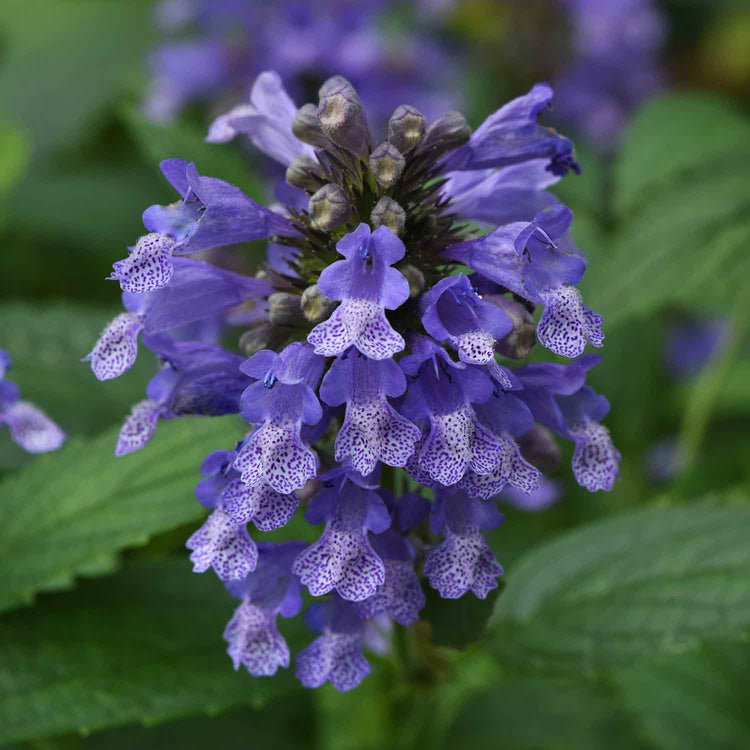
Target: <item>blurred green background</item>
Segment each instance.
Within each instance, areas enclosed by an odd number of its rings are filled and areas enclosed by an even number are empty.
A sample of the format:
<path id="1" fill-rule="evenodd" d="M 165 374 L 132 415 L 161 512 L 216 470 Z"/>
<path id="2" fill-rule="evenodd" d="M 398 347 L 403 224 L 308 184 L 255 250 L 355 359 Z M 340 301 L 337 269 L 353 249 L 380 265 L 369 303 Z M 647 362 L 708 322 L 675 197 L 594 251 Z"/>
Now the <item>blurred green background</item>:
<path id="1" fill-rule="evenodd" d="M 4 0 L 0 7 L 0 345 L 15 358 L 10 377 L 72 436 L 60 454 L 36 458 L 24 454 L 0 432 L 0 606 L 9 611 L 0 620 L 0 740 L 18 748 L 181 747 L 410 748 L 429 743 L 435 748 L 744 748 L 750 746 L 750 561 L 747 557 L 750 456 L 750 3 L 664 1 L 669 33 L 663 58 L 672 86 L 636 113 L 618 154 L 603 160 L 584 140 L 575 139 L 584 174 L 568 177 L 554 190 L 575 212 L 574 235 L 590 261 L 581 289 L 586 302 L 605 317 L 604 358 L 589 380 L 613 405 L 606 422 L 623 457 L 620 480 L 610 494 L 589 494 L 573 482 L 566 458 L 554 478 L 566 483 L 563 500 L 539 514 L 505 508 L 506 521 L 490 540 L 506 571 L 507 590 L 483 603 L 428 603 L 435 622 L 457 622 L 460 644 L 448 633 L 398 635 L 391 656 L 371 656 L 373 674 L 353 693 L 302 690 L 288 673 L 265 681 L 232 672 L 220 636 L 234 604 L 215 580 L 191 575 L 182 544 L 202 512 L 192 497 L 198 462 L 236 426 L 224 419 L 164 425 L 150 449 L 119 464 L 110 456 L 121 419 L 141 396 L 153 368 L 144 356 L 122 380 L 99 384 L 80 360 L 119 306 L 118 288 L 104 278 L 142 231 L 141 213 L 149 204 L 171 202 L 173 193 L 158 171 L 158 160 L 175 156 L 195 161 L 202 173 L 224 178 L 260 198 L 265 192 L 258 165 L 241 145 L 213 146 L 202 142 L 209 115 L 194 107 L 168 127 L 147 122 L 137 106 L 148 79 L 144 60 L 158 40 L 151 20 L 152 4 L 141 0 Z M 559 32 L 537 3 L 467 2 L 445 15 L 443 32 L 466 58 L 465 93 L 472 125 L 535 81 L 553 78 L 562 61 L 543 53 L 546 35 Z M 671 377 L 665 362 L 665 342 L 676 321 L 727 319 L 727 339 L 706 366 L 692 376 Z M 292 645 L 310 639 L 291 630 Z"/>

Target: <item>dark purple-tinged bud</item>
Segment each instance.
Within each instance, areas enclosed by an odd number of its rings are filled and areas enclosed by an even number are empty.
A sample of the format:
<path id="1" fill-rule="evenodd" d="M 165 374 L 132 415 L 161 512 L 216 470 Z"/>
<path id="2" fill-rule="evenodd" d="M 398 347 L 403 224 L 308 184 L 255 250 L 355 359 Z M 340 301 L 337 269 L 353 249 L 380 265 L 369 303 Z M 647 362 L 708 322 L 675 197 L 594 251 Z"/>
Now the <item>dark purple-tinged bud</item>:
<path id="1" fill-rule="evenodd" d="M 326 297 L 319 291 L 318 286 L 315 284 L 305 289 L 301 297 L 301 309 L 306 320 L 311 323 L 318 323 L 328 318 L 338 304 L 339 303 Z"/>
<path id="2" fill-rule="evenodd" d="M 391 143 L 385 142 L 378 146 L 372 153 L 369 158 L 369 165 L 379 186 L 386 190 L 390 188 L 398 181 L 402 174 L 405 166 L 405 159 L 399 150 Z"/>
<path id="3" fill-rule="evenodd" d="M 277 292 L 270 295 L 268 299 L 269 311 L 268 315 L 269 321 L 272 325 L 287 326 L 303 325 L 306 321 L 301 308 L 301 299 L 300 295 L 284 292 Z"/>
<path id="4" fill-rule="evenodd" d="M 418 148 L 418 152 L 422 154 L 429 153 L 434 157 L 440 156 L 466 143 L 471 135 L 471 129 L 463 115 L 455 110 L 447 113 L 431 124 Z"/>
<path id="5" fill-rule="evenodd" d="M 505 338 L 495 343 L 495 351 L 511 359 L 521 359 L 527 356 L 536 341 L 536 325 L 532 316 L 524 306 L 514 300 L 501 295 L 488 294 L 483 296 L 484 300 L 493 304 L 502 309 L 513 322 L 513 329 Z"/>
<path id="6" fill-rule="evenodd" d="M 358 94 L 352 85 L 343 76 L 334 76 L 326 81 L 319 91 L 320 100 L 317 113 L 323 133 L 337 145 L 358 156 L 364 161 L 368 158 L 370 138 L 366 118 Z"/>
<path id="7" fill-rule="evenodd" d="M 286 342 L 289 335 L 289 331 L 269 323 L 262 323 L 246 331 L 242 334 L 239 340 L 239 347 L 241 352 L 248 357 L 264 349 L 268 349 L 279 350 Z"/>
<path id="8" fill-rule="evenodd" d="M 314 227 L 321 231 L 326 231 L 343 224 L 351 217 L 351 211 L 345 191 L 340 186 L 333 184 L 326 184 L 311 196 L 308 206 L 308 210 Z"/>
<path id="9" fill-rule="evenodd" d="M 524 459 L 544 473 L 550 473 L 556 470 L 560 463 L 560 452 L 559 447 L 552 433 L 546 427 L 536 424 L 520 437 L 515 438 Z"/>
<path id="10" fill-rule="evenodd" d="M 416 298 L 424 291 L 425 285 L 425 278 L 423 272 L 415 266 L 407 264 L 398 269 L 407 280 L 409 284 L 410 294 L 410 298 Z"/>
<path id="11" fill-rule="evenodd" d="M 397 235 L 401 234 L 405 226 L 406 216 L 404 209 L 394 200 L 387 196 L 383 196 L 372 209 L 370 219 L 372 226 L 376 229 L 382 225 L 386 226 Z"/>
<path id="12" fill-rule="evenodd" d="M 388 141 L 394 145 L 401 153 L 406 153 L 422 141 L 426 130 L 426 120 L 423 114 L 412 105 L 400 105 L 394 112 L 388 123 Z"/>
<path id="13" fill-rule="evenodd" d="M 300 154 L 293 159 L 286 171 L 286 180 L 289 184 L 311 193 L 313 193 L 320 189 L 326 182 L 325 176 L 318 162 L 307 154 Z"/>
<path id="14" fill-rule="evenodd" d="M 318 108 L 315 104 L 307 103 L 298 110 L 292 122 L 292 131 L 296 138 L 319 149 L 324 149 L 330 145 L 330 141 L 323 132 L 318 116 Z"/>

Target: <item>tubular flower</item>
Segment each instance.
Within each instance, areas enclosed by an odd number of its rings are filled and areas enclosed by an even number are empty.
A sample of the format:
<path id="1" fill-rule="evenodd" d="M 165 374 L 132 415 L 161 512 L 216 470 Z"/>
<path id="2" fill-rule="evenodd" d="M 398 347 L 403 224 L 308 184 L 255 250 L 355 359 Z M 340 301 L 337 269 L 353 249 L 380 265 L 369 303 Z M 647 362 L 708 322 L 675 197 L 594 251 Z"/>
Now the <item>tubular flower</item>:
<path id="1" fill-rule="evenodd" d="M 20 448 L 30 453 L 42 453 L 56 450 L 61 447 L 67 436 L 57 424 L 32 403 L 21 400 L 20 390 L 16 384 L 6 379 L 5 375 L 11 364 L 11 356 L 4 350 L 0 349 L 0 426 L 8 426 L 11 438 Z"/>
<path id="2" fill-rule="evenodd" d="M 620 457 L 601 421 L 609 405 L 584 382 L 597 357 L 582 353 L 587 343 L 602 345 L 601 317 L 585 306 L 576 288 L 586 264 L 567 234 L 573 214 L 544 190 L 576 166 L 571 142 L 537 122 L 552 93 L 544 84 L 504 106 L 472 135 L 463 117 L 453 111 L 430 123 L 414 106 L 397 107 L 382 143 L 372 136 L 357 90 L 339 75 L 322 85 L 319 102 L 295 109 L 277 77 L 262 74 L 254 107 L 266 113 L 219 118 L 210 133 L 246 133 L 254 144 L 287 165 L 286 205 L 271 212 L 220 180 L 200 176 L 195 166 L 178 160 L 164 162 L 161 169 L 180 195 L 178 203 L 148 208 L 143 219 L 149 232 L 115 268 L 127 310 L 110 324 L 88 358 L 100 380 L 118 376 L 132 364 L 139 335 L 162 365 L 122 430 L 117 455 L 143 448 L 160 419 L 239 413 L 249 425 L 233 449 L 213 450 L 203 463 L 195 496 L 212 514 L 187 542 L 196 572 L 212 568 L 241 603 L 225 632 L 232 661 L 258 676 L 289 665 L 290 653 L 275 619 L 298 613 L 302 588 L 325 601 L 313 605 L 305 617 L 318 637 L 297 656 L 296 673 L 306 687 L 330 682 L 341 691 L 355 687 L 370 670 L 362 646 L 383 642 L 383 623 L 406 626 L 418 619 L 425 602 L 424 579 L 444 598 L 486 597 L 503 571 L 482 533 L 503 521 L 493 501 L 504 493 L 522 507 L 539 507 L 555 498 L 556 486 L 541 474 L 556 468 L 555 434 L 574 442 L 573 474 L 588 490 L 611 489 Z M 263 238 L 269 241 L 267 262 L 253 279 L 186 256 L 197 251 Z M 253 542 L 247 524 L 266 532 L 285 526 L 301 503 L 308 523 L 324 525 L 316 542 Z M 510 364 L 525 358 L 536 343 L 571 359 L 568 364 Z M 396 487 L 400 471 L 435 493 L 432 503 L 416 491 L 397 497 L 380 483 Z M 221 348 L 218 335 L 231 325 L 242 326 L 238 353 Z M 499 219 L 484 236 L 472 228 L 494 215 Z"/>

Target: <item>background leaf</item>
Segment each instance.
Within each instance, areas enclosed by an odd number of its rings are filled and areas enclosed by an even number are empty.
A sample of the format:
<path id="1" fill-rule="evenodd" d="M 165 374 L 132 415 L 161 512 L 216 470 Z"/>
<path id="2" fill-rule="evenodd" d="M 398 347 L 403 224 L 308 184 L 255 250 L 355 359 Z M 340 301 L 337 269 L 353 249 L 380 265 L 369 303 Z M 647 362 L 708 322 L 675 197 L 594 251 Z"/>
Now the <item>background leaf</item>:
<path id="1" fill-rule="evenodd" d="M 29 739 L 68 732 L 87 732 L 137 721 L 153 723 L 189 713 L 215 712 L 241 704 L 250 704 L 260 710 L 272 698 L 302 691 L 290 670 L 281 670 L 273 679 L 253 678 L 244 671 L 234 673 L 220 636 L 236 604 L 213 574 L 194 575 L 187 560 L 133 566 L 112 577 L 83 582 L 76 592 L 44 596 L 34 610 L 19 610 L 0 619 L 0 742 Z M 282 621 L 280 627 L 294 651 L 309 637 L 299 621 Z"/>
<path id="2" fill-rule="evenodd" d="M 37 591 L 69 587 L 76 575 L 100 575 L 115 568 L 118 551 L 124 547 L 144 544 L 150 536 L 201 516 L 204 511 L 193 495 L 201 461 L 210 450 L 231 445 L 237 433 L 228 419 L 187 418 L 160 424 L 147 450 L 116 459 L 112 453 L 120 427 L 108 430 L 95 440 L 73 439 L 58 452 L 37 457 L 32 465 L 6 480 L 0 487 L 3 504 L 3 522 L 0 526 L 0 610 L 30 602 Z"/>
<path id="3" fill-rule="evenodd" d="M 656 192 L 688 176 L 691 171 L 704 168 L 726 159 L 736 160 L 738 154 L 746 153 L 750 139 L 750 123 L 736 108 L 720 97 L 707 94 L 680 92 L 653 99 L 640 110 L 627 132 L 624 144 L 616 164 L 617 208 L 621 214 L 649 201 Z"/>
<path id="4" fill-rule="evenodd" d="M 493 634 L 492 647 L 505 660 L 546 669 L 595 669 L 608 664 L 626 662 L 638 655 L 683 650 L 697 646 L 701 641 L 716 638 L 737 638 L 750 629 L 750 546 L 746 543 L 750 532 L 750 508 L 671 508 L 653 507 L 639 512 L 608 519 L 567 534 L 528 553 L 511 571 L 496 613 L 498 626 Z"/>
<path id="5" fill-rule="evenodd" d="M 0 78 L 0 109 L 10 121 L 28 129 L 35 153 L 70 144 L 111 99 L 132 84 L 136 78 L 133 61 L 140 61 L 151 42 L 150 3 L 145 0 L 130 0 L 126 3 L 92 2 L 85 0 L 35 0 L 33 12 L 23 0 L 4 0 L 0 9 L 0 25 L 3 29 L 5 46 Z M 33 80 L 33 92 L 28 86 Z"/>
<path id="6" fill-rule="evenodd" d="M 739 750 L 746 748 L 750 734 L 750 701 L 746 691 L 740 688 L 746 681 L 750 663 L 750 645 L 746 643 L 706 645 L 699 650 L 658 660 L 641 661 L 612 670 L 612 679 L 632 715 L 637 717 L 642 733 L 661 750 L 702 750 L 706 748 L 721 748 L 725 750 Z"/>
<path id="7" fill-rule="evenodd" d="M 458 649 L 463 649 L 485 637 L 489 620 L 504 585 L 501 581 L 498 587 L 489 592 L 485 599 L 479 599 L 470 592 L 458 599 L 443 599 L 431 586 L 423 585 L 427 602 L 420 614 L 420 619 L 431 623 L 430 642 L 435 645 Z"/>
<path id="8" fill-rule="evenodd" d="M 256 200 L 264 201 L 264 190 L 250 170 L 247 155 L 234 145 L 213 144 L 205 142 L 207 127 L 185 121 L 163 125 L 149 121 L 135 107 L 127 107 L 122 109 L 122 117 L 135 141 L 143 152 L 157 168 L 160 161 L 170 158 L 179 158 L 195 162 L 200 174 L 220 178 L 240 188 Z"/>
<path id="9" fill-rule="evenodd" d="M 494 686 L 469 696 L 447 734 L 442 747 L 447 749 L 459 747 L 463 750 L 483 750 L 487 748 L 502 747 L 514 750 L 599 750 L 604 747 L 614 750 L 640 750 L 649 746 L 639 740 L 633 722 L 604 686 L 582 683 L 571 679 L 507 677 Z"/>

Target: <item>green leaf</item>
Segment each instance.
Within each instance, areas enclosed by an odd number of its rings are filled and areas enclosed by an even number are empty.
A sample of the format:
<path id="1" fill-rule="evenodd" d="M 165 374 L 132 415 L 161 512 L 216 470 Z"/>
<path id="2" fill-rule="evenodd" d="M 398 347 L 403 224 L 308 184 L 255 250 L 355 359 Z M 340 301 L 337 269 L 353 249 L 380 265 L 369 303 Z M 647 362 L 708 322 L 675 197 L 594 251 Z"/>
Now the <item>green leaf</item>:
<path id="1" fill-rule="evenodd" d="M 103 328 L 118 311 L 99 307 L 90 308 L 67 303 L 19 303 L 0 304 L 0 319 L 3 323 L 3 346 L 11 355 L 13 363 L 7 377 L 18 384 L 24 398 L 35 403 L 53 418 L 70 435 L 92 435 L 113 424 L 122 422 L 134 403 L 143 399 L 148 378 L 155 373 L 153 358 L 148 351 L 143 351 L 135 365 L 126 375 L 114 381 L 97 382 L 88 364 L 80 361 L 91 349 Z"/>
<path id="2" fill-rule="evenodd" d="M 693 648 L 707 639 L 732 639 L 750 631 L 750 508 L 685 507 L 655 507 L 592 524 L 531 551 L 508 573 L 508 585 L 496 612 L 496 625 L 491 646 L 502 659 L 545 669 L 595 670 L 604 665 L 627 662 L 635 656 Z"/>
<path id="3" fill-rule="evenodd" d="M 28 130 L 35 152 L 69 144 L 106 104 L 121 97 L 140 73 L 147 48 L 152 40 L 151 4 L 143 0 L 132 0 L 127 3 L 44 0 L 36 0 L 31 7 L 23 0 L 5 0 L 0 6 L 0 21 L 4 34 L 4 53 L 0 78 L 0 109 L 8 119 Z"/>
<path id="4" fill-rule="evenodd" d="M 607 255 L 600 250 L 594 257 L 580 286 L 587 304 L 604 316 L 606 331 L 633 316 L 643 316 L 671 303 L 699 298 L 702 285 L 710 284 L 716 275 L 732 274 L 737 263 L 744 259 L 745 249 L 750 241 L 750 222 L 747 217 L 750 206 L 750 173 L 742 166 L 720 171 L 689 181 L 657 196 L 617 234 Z"/>
<path id="5" fill-rule="evenodd" d="M 617 205 L 621 213 L 648 202 L 657 191 L 686 177 L 691 171 L 711 165 L 717 161 L 734 157 L 738 151 L 746 151 L 750 136 L 750 122 L 731 105 L 719 98 L 704 94 L 676 93 L 651 101 L 640 111 L 627 133 L 623 149 L 616 165 Z"/>
<path id="6" fill-rule="evenodd" d="M 485 599 L 480 599 L 469 592 L 458 599 L 443 599 L 432 587 L 426 587 L 426 604 L 420 615 L 420 620 L 431 623 L 430 641 L 435 645 L 458 649 L 463 649 L 485 637 L 488 623 L 492 615 L 498 597 L 503 587 L 502 581 L 498 588 L 491 590 Z"/>
<path id="7" fill-rule="evenodd" d="M 724 750 L 745 750 L 750 736 L 750 707 L 745 687 L 750 666 L 750 644 L 708 645 L 697 651 L 657 660 L 641 661 L 613 670 L 611 677 L 626 705 L 641 725 L 641 733 L 661 750 L 703 750 L 707 748 L 720 748 Z"/>
<path id="8" fill-rule="evenodd" d="M 200 127 L 186 121 L 163 125 L 150 122 L 133 107 L 122 109 L 122 118 L 144 154 L 152 160 L 156 169 L 160 161 L 170 158 L 179 158 L 194 162 L 201 174 L 219 178 L 239 187 L 249 195 L 259 201 L 263 201 L 263 190 L 251 171 L 246 156 L 232 144 L 228 145 L 205 143 L 206 128 Z"/>
<path id="9" fill-rule="evenodd" d="M 242 704 L 262 708 L 270 699 L 301 690 L 289 670 L 282 670 L 273 678 L 253 678 L 244 671 L 234 672 L 225 651 L 221 633 L 236 604 L 213 574 L 194 575 L 187 560 L 130 567 L 112 577 L 83 582 L 76 592 L 43 596 L 35 610 L 19 610 L 0 619 L 0 741 L 25 740 L 70 732 L 88 732 L 138 721 L 150 724 L 193 713 L 213 713 Z M 300 622 L 292 620 L 279 623 L 294 652 L 305 639 Z"/>
<path id="10" fill-rule="evenodd" d="M 511 748 L 515 750 L 589 750 L 599 750 L 604 747 L 614 750 L 639 750 L 648 746 L 639 740 L 631 720 L 604 687 L 568 679 L 538 678 L 515 678 L 505 676 L 493 687 L 470 696 L 452 725 L 442 747 L 466 750 L 484 750 L 496 747 Z"/>
<path id="11" fill-rule="evenodd" d="M 160 424 L 154 438 L 143 451 L 116 459 L 112 453 L 120 427 L 109 430 L 94 440 L 72 439 L 58 452 L 37 457 L 28 467 L 7 479 L 0 487 L 3 504 L 3 522 L 0 526 L 0 610 L 30 602 L 37 591 L 69 587 L 77 575 L 99 575 L 109 572 L 116 566 L 118 553 L 123 547 L 145 544 L 150 536 L 201 516 L 204 511 L 193 495 L 201 461 L 210 450 L 231 445 L 235 434 L 228 419 L 187 418 Z"/>

